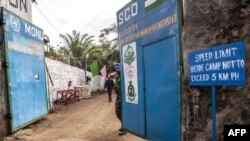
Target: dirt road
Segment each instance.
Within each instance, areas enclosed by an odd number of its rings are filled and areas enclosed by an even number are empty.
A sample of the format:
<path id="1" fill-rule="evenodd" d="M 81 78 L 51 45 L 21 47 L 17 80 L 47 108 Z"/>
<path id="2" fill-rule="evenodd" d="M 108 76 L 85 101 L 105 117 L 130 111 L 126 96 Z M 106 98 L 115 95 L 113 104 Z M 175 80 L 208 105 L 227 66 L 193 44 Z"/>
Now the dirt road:
<path id="1" fill-rule="evenodd" d="M 101 94 L 99 95 L 95 95 L 88 99 L 83 99 L 79 102 L 75 102 L 67 105 L 60 104 L 60 105 L 57 104 L 55 108 L 55 112 L 51 114 L 46 118 L 41 120 L 35 124 L 32 125 L 6 138 L 5 137 L 5 141 L 17 140 L 26 141 L 145 141 L 129 133 L 124 136 L 118 136 L 118 130 L 120 126 L 120 123 L 115 114 L 115 101 L 108 103 L 106 94 Z M 115 95 L 113 95 L 113 99 L 115 99 Z"/>

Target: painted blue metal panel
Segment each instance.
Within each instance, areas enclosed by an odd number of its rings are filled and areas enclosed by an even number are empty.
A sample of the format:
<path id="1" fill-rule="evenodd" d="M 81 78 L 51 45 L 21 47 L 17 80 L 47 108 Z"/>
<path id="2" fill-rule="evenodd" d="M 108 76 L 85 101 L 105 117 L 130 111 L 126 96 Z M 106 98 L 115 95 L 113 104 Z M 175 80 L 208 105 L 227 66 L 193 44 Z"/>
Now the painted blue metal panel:
<path id="1" fill-rule="evenodd" d="M 121 65 L 122 95 L 123 93 L 122 107 L 123 105 L 122 118 L 123 128 L 127 129 L 131 132 L 150 140 L 158 140 L 162 141 L 169 140 L 180 140 L 181 128 L 180 130 L 181 104 L 180 100 L 181 94 L 180 88 L 181 90 L 180 53 L 180 36 L 178 6 L 178 0 L 133 0 L 126 5 L 120 10 L 117 13 L 119 43 L 122 61 Z M 125 48 L 136 41 L 136 49 L 138 89 L 138 103 L 130 103 L 126 101 L 126 89 L 128 89 L 125 81 L 128 76 L 125 71 L 124 61 L 127 59 L 124 55 L 124 48 Z M 151 91 L 148 87 L 156 87 Z M 149 77 L 150 75 L 154 76 L 157 74 L 156 78 Z M 154 91 L 159 92 L 159 95 L 155 95 Z M 155 82 L 156 83 L 151 85 L 151 82 Z M 171 76 L 176 78 L 173 80 Z M 172 111 L 169 110 L 171 106 Z M 162 94 L 166 92 L 166 95 Z M 171 83 L 168 87 L 167 85 Z"/>
<path id="2" fill-rule="evenodd" d="M 246 59 L 245 50 L 245 46 L 243 41 L 239 41 L 241 42 L 237 42 L 218 46 L 211 48 L 194 51 L 189 54 L 190 70 L 190 85 L 199 86 L 199 85 L 212 86 L 241 86 L 245 85 L 246 81 L 246 65 L 245 61 Z"/>
<path id="3" fill-rule="evenodd" d="M 150 140 L 159 141 L 176 141 L 180 140 L 181 133 L 179 132 L 181 128 L 180 121 L 180 94 L 180 80 L 178 72 L 178 59 L 174 59 L 179 55 L 176 49 L 176 37 L 174 36 L 146 46 L 144 48 L 144 53 L 145 75 L 145 85 L 146 105 L 146 109 L 147 117 L 146 115 L 147 123 L 146 121 L 147 129 L 147 136 Z"/>
<path id="4" fill-rule="evenodd" d="M 7 10 L 3 9 L 2 11 L 4 20 L 6 24 L 5 41 L 6 58 L 8 65 L 8 83 L 9 103 L 10 109 L 12 116 L 11 125 L 12 123 L 12 132 L 13 132 L 33 122 L 48 113 L 46 87 L 45 67 L 43 45 L 43 34 L 42 30 L 15 15 Z"/>
<path id="5" fill-rule="evenodd" d="M 144 85 L 144 81 L 143 77 L 144 77 L 142 64 L 143 60 L 142 48 L 137 48 L 137 62 L 138 68 L 137 66 L 138 76 L 138 104 L 133 104 L 125 102 L 126 101 L 124 75 L 124 71 L 121 76 L 121 80 L 123 80 L 121 87 L 122 87 L 122 98 L 123 100 L 122 105 L 123 109 L 122 114 L 122 127 L 140 136 L 145 137 L 145 112 Z M 124 66 L 122 64 L 122 71 Z M 138 43 L 135 45 L 138 46 Z"/>
<path id="6" fill-rule="evenodd" d="M 33 55 L 25 54 L 13 50 L 9 50 L 9 57 L 10 79 L 10 92 L 12 101 L 12 105 L 13 123 L 13 128 L 16 129 L 29 122 L 41 116 L 48 112 L 47 109 L 47 99 L 45 95 L 46 94 L 45 83 L 45 78 L 43 69 L 44 69 L 44 59 Z M 39 80 L 35 80 L 35 75 L 39 75 Z"/>
<path id="7" fill-rule="evenodd" d="M 160 39 L 163 39 L 167 37 L 174 36 L 179 33 L 178 26 L 178 21 L 177 4 L 177 0 L 163 0 L 164 2 L 159 6 L 148 12 L 145 11 L 145 1 L 143 0 L 134 0 L 136 1 L 132 1 L 120 10 L 117 14 L 118 24 L 119 42 L 120 46 L 122 46 L 136 40 L 141 40 L 141 44 L 144 45 L 157 41 Z M 136 5 L 134 4 L 138 5 L 138 10 L 136 15 L 128 19 L 128 21 L 125 21 L 125 18 L 120 18 L 122 17 L 118 15 L 123 15 L 126 17 L 125 13 L 126 9 L 132 9 L 132 5 Z M 119 19 L 123 19 L 122 23 L 120 22 L 121 20 Z"/>

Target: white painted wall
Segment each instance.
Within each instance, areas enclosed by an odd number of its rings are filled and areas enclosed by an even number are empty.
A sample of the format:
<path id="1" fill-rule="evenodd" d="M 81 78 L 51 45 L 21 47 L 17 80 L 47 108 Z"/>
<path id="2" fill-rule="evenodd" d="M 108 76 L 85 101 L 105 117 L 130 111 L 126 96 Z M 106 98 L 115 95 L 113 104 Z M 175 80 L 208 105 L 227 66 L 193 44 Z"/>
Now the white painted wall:
<path id="1" fill-rule="evenodd" d="M 68 88 L 68 82 L 71 81 L 72 83 L 71 89 L 72 88 L 75 86 L 79 86 L 84 85 L 85 81 L 85 79 L 84 70 L 74 67 L 71 66 L 67 64 L 62 63 L 58 61 L 53 60 L 49 58 L 45 58 L 45 61 L 48 68 L 49 73 L 53 82 L 54 86 L 52 86 L 51 82 L 48 77 L 49 89 L 50 93 L 55 100 L 56 96 L 56 92 L 59 90 L 69 89 Z"/>
<path id="2" fill-rule="evenodd" d="M 98 76 L 93 77 L 91 80 L 90 87 L 91 91 L 99 91 L 97 90 L 103 91 L 104 89 L 104 87 L 106 79 L 105 77 L 97 75 Z"/>
<path id="3" fill-rule="evenodd" d="M 80 68 L 73 67 L 67 64 L 65 64 L 59 61 L 54 60 L 49 58 L 45 58 L 45 60 L 48 70 L 47 74 L 49 73 L 51 77 L 52 81 L 54 85 L 52 87 L 51 81 L 47 75 L 48 88 L 48 92 L 50 100 L 49 106 L 51 107 L 51 110 L 53 110 L 53 103 L 56 99 L 56 93 L 59 89 L 60 90 L 68 89 L 68 82 L 71 81 L 72 83 L 71 89 L 72 88 L 74 88 L 74 86 L 81 86 L 85 84 L 85 74 L 83 69 L 78 69 Z M 92 73 L 91 72 L 87 72 L 87 76 L 89 76 L 91 77 L 91 81 L 90 86 L 91 91 L 103 90 L 105 81 L 105 78 L 101 76 L 98 76 L 92 77 Z"/>

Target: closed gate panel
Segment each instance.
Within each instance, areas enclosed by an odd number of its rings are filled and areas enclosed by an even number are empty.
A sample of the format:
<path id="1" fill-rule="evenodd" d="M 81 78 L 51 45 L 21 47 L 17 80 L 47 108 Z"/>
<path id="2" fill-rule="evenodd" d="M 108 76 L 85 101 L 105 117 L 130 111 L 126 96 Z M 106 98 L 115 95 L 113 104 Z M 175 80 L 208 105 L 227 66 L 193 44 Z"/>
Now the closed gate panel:
<path id="1" fill-rule="evenodd" d="M 12 117 L 13 115 L 12 124 L 14 130 L 20 127 L 24 124 L 29 122 L 39 117 L 43 113 L 47 113 L 47 107 L 46 103 L 47 99 L 44 95 L 46 94 L 44 72 L 42 71 L 44 68 L 44 60 L 32 55 L 25 55 L 19 52 L 14 51 L 9 49 L 9 64 L 10 82 L 9 80 L 10 88 L 9 86 L 10 91 L 10 95 L 12 100 L 11 104 L 12 110 Z M 35 80 L 35 75 L 39 75 L 39 80 Z"/>
<path id="2" fill-rule="evenodd" d="M 144 55 L 145 77 L 145 85 L 146 107 L 146 125 L 147 136 L 150 140 L 159 141 L 178 141 L 180 137 L 180 100 L 180 91 L 178 63 L 176 55 L 178 54 L 176 49 L 175 36 L 146 46 L 144 46 Z"/>

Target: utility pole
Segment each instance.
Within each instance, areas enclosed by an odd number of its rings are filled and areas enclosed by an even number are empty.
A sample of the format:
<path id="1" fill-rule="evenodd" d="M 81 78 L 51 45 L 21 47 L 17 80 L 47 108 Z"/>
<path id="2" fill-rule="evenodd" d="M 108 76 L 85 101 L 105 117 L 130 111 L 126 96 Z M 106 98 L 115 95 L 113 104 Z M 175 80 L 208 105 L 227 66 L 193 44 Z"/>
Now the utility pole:
<path id="1" fill-rule="evenodd" d="M 88 52 L 85 57 L 85 62 L 86 60 L 85 65 L 85 85 L 87 85 L 87 63 L 89 56 Z"/>

